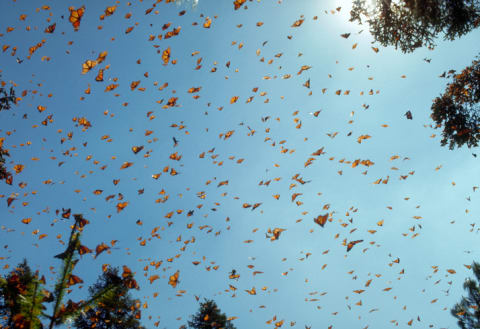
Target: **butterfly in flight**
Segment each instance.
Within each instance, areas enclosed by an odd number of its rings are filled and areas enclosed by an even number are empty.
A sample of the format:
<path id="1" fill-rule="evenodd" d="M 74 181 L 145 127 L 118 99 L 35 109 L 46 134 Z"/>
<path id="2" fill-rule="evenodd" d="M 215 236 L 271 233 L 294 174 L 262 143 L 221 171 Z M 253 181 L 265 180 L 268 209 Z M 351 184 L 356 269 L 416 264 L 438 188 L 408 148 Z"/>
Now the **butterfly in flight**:
<path id="1" fill-rule="evenodd" d="M 323 228 L 326 223 L 328 218 L 328 213 L 324 215 L 322 215 L 324 216 L 320 215 L 316 218 L 314 218 L 314 222 L 321 226 L 321 228 L 322 226 Z"/>
<path id="2" fill-rule="evenodd" d="M 350 241 L 347 245 L 347 252 L 348 252 L 357 244 L 363 242 L 363 240 L 357 240 L 353 241 Z"/>
<path id="3" fill-rule="evenodd" d="M 177 285 L 179 276 L 179 271 L 176 271 L 174 274 L 169 277 L 169 281 L 168 284 L 172 286 L 174 289 Z"/>

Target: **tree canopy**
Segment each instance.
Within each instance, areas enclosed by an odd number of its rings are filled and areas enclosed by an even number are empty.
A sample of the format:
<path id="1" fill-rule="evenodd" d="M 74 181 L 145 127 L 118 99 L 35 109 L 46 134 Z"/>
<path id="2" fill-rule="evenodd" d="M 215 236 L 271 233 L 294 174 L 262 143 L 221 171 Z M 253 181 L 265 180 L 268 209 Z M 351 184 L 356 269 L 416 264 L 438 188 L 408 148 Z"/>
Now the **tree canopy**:
<path id="1" fill-rule="evenodd" d="M 464 283 L 463 287 L 467 291 L 468 295 L 467 297 L 462 297 L 461 301 L 454 306 L 451 310 L 453 316 L 458 319 L 458 325 L 463 329 L 471 329 L 480 328 L 480 285 L 479 287 L 480 279 L 480 263 L 474 262 L 471 266 L 475 278 L 468 278 Z"/>
<path id="2" fill-rule="evenodd" d="M 361 23 L 366 22 L 375 41 L 384 46 L 393 46 L 405 53 L 410 53 L 423 46 L 434 49 L 437 37 L 442 37 L 446 40 L 454 40 L 470 32 L 480 25 L 480 2 L 476 0 L 403 0 L 396 2 L 389 0 L 379 1 L 372 7 L 368 6 L 365 0 L 354 0 L 349 21 Z M 453 74 L 453 82 L 449 83 L 444 93 L 435 99 L 431 107 L 432 112 L 431 117 L 436 123 L 438 128 L 443 128 L 441 146 L 449 145 L 450 150 L 465 145 L 470 148 L 478 146 L 478 140 L 480 136 L 480 65 L 478 60 L 474 60 L 471 66 L 466 67 L 459 75 Z"/>
<path id="3" fill-rule="evenodd" d="M 84 282 L 80 277 L 72 273 L 75 266 L 79 260 L 78 256 L 93 252 L 87 247 L 80 244 L 80 235 L 85 225 L 89 223 L 81 214 L 74 214 L 75 223 L 72 227 L 70 237 L 65 251 L 55 256 L 63 262 L 53 292 L 45 289 L 46 282 L 44 277 L 39 278 L 39 272 L 32 273 L 26 259 L 4 277 L 0 279 L 0 326 L 5 329 L 24 328 L 34 329 L 47 327 L 42 320 L 47 320 L 49 329 L 74 321 L 75 328 L 103 328 L 107 329 L 134 328 L 141 328 L 139 320 L 141 316 L 138 302 L 132 299 L 129 293 L 131 289 L 139 289 L 130 269 L 124 265 L 121 277 L 117 268 L 105 267 L 103 272 L 96 284 L 89 288 L 90 295 L 88 299 L 75 302 L 70 299 L 66 302 L 64 300 L 65 294 L 73 286 Z M 70 218 L 70 209 L 62 214 L 65 219 Z M 52 315 L 48 315 L 46 310 L 51 310 Z M 48 302 L 52 305 L 47 307 Z M 99 252 L 97 248 L 97 256 Z"/>
<path id="4" fill-rule="evenodd" d="M 200 307 L 198 311 L 195 315 L 191 316 L 191 320 L 187 322 L 190 329 L 212 329 L 214 328 L 233 329 L 237 328 L 233 324 L 227 317 L 224 313 L 221 312 L 214 300 L 205 299 L 204 302 L 200 302 Z"/>
<path id="5" fill-rule="evenodd" d="M 426 46 L 432 50 L 435 46 L 435 39 L 440 36 L 447 40 L 453 40 L 466 34 L 479 26 L 480 22 L 480 2 L 476 0 L 409 0 L 393 1 L 389 0 L 377 1 L 373 7 L 368 6 L 365 0 L 353 0 L 350 21 L 355 21 L 361 24 L 365 22 L 369 25 L 370 31 L 375 41 L 384 46 L 393 46 L 406 53 L 411 52 L 420 47 Z"/>
<path id="6" fill-rule="evenodd" d="M 6 89 L 3 85 L 0 88 L 0 111 L 5 110 L 9 110 L 11 107 L 12 103 L 15 104 L 16 102 L 15 90 L 11 86 L 10 89 Z"/>
<path id="7" fill-rule="evenodd" d="M 432 105 L 432 119 L 436 122 L 439 127 L 443 127 L 443 131 L 441 145 L 449 145 L 450 150 L 456 146 L 460 147 L 465 144 L 469 147 L 477 147 L 480 137 L 480 62 L 477 58 L 459 74 L 454 75 L 453 82 L 448 84 L 444 93 L 435 99 Z"/>
<path id="8" fill-rule="evenodd" d="M 117 268 L 108 268 L 98 279 L 96 283 L 89 288 L 90 299 L 99 299 L 98 303 L 93 307 L 79 314 L 74 323 L 76 328 L 123 329 L 143 328 L 140 324 L 141 311 L 138 308 L 140 302 L 131 297 L 129 291 L 128 281 L 133 278 L 131 274 L 125 275 L 121 277 Z"/>

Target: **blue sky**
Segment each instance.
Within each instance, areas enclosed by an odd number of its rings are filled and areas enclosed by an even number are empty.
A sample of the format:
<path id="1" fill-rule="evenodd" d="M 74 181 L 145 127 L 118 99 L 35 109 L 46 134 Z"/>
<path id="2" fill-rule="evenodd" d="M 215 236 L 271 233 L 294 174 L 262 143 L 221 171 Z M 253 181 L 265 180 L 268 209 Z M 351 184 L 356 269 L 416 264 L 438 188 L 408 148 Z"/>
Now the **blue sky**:
<path id="1" fill-rule="evenodd" d="M 1 273 L 6 273 L 25 256 L 34 268 L 44 273 L 52 284 L 55 276 L 48 267 L 60 265 L 52 256 L 62 251 L 57 234 L 67 240 L 69 222 L 60 220 L 54 210 L 68 207 L 90 219 L 82 240 L 89 248 L 118 239 L 110 254 L 84 256 L 74 272 L 88 284 L 94 282 L 104 264 L 131 267 L 142 289 L 135 294 L 146 304 L 142 320 L 147 328 L 160 319 L 159 328 L 178 328 L 199 308 L 195 296 L 213 298 L 238 328 L 268 328 L 274 316 L 286 326 L 321 328 L 370 328 L 405 327 L 412 318 L 416 327 L 456 328 L 455 320 L 448 311 L 461 297 L 463 280 L 472 274 L 463 266 L 477 259 L 477 230 L 479 174 L 475 150 L 461 149 L 452 151 L 440 146 L 440 131 L 431 128 L 430 103 L 444 90 L 447 80 L 437 77 L 448 69 L 462 70 L 479 52 L 479 31 L 451 43 L 440 40 L 434 52 L 423 48 L 409 55 L 373 44 L 367 27 L 348 23 L 348 1 L 248 1 L 248 9 L 233 10 L 232 1 L 200 0 L 197 6 L 158 3 L 150 14 L 144 15 L 153 2 L 137 1 L 118 3 L 114 14 L 100 21 L 99 16 L 115 2 L 75 1 L 60 4 L 52 1 L 3 1 L 0 6 L 1 29 L 0 45 L 10 47 L 0 55 L 2 79 L 10 86 L 14 82 L 18 97 L 25 89 L 27 93 L 13 110 L 0 113 L 0 136 L 11 155 L 8 165 L 24 164 L 23 172 L 14 175 L 14 185 L 2 185 Z M 77 33 L 68 21 L 68 6 L 82 7 L 86 9 Z M 96 59 L 103 50 L 108 52 L 106 60 L 86 74 L 81 74 L 83 62 Z M 276 242 L 265 238 L 265 232 L 276 227 L 286 229 Z M 331 220 L 322 228 L 313 222 L 313 218 L 329 211 Z M 181 25 L 180 35 L 161 41 L 157 36 Z M 163 65 L 162 52 L 169 47 L 176 64 Z M 84 131 L 75 125 L 73 118 L 87 118 L 92 126 Z M 180 271 L 180 282 L 175 289 L 168 285 L 168 276 Z M 305 162 L 322 146 L 325 152 L 305 168 Z M 347 253 L 343 241 L 364 240 Z M 28 48 L 44 40 L 44 44 L 27 60 Z M 356 159 L 373 161 L 375 165 L 351 167 Z M 177 107 L 162 109 L 170 97 L 178 97 Z M 227 279 L 232 268 L 241 275 L 238 281 Z M 104 69 L 104 82 L 94 81 L 100 67 Z M 46 27 L 56 22 L 54 34 L 43 33 Z M 117 203 L 128 201 L 128 207 L 117 213 Z M 291 179 L 298 173 L 307 183 L 303 185 Z M 104 92 L 107 84 L 120 84 L 114 91 Z M 44 127 L 41 122 L 51 113 L 53 122 Z M 144 149 L 135 156 L 130 147 L 142 145 Z M 166 166 L 176 169 L 178 176 L 163 172 Z M 86 288 L 72 292 L 72 296 L 85 296 Z M 177 162 L 168 158 L 175 151 L 182 158 Z M 161 278 L 150 284 L 147 278 L 157 273 Z M 202 27 L 208 16 L 213 20 L 209 29 Z M 403 116 L 408 109 L 414 114 L 411 122 Z M 186 92 L 192 87 L 202 87 L 196 95 Z M 262 203 L 255 211 L 241 206 Z M 373 184 L 376 180 L 389 177 L 387 184 Z M 130 82 L 140 80 L 139 86 L 132 92 Z M 305 15 L 301 27 L 290 27 Z M 155 226 L 161 239 L 150 237 Z M 119 169 L 124 162 L 134 163 L 130 168 Z M 33 219 L 27 226 L 20 221 L 26 217 Z M 234 130 L 227 140 L 218 136 Z M 17 196 L 9 208 L 6 198 Z M 312 67 L 296 75 L 304 64 Z M 256 287 L 256 296 L 244 291 Z M 163 261 L 158 269 L 148 264 Z M 371 135 L 358 144 L 358 137 Z M 180 211 L 167 220 L 167 213 Z M 230 283 L 238 289 L 227 292 Z M 310 78 L 310 89 L 302 86 Z M 155 201 L 168 195 L 165 203 Z M 227 179 L 228 185 L 216 186 Z M 268 186 L 258 184 L 271 180 Z"/>

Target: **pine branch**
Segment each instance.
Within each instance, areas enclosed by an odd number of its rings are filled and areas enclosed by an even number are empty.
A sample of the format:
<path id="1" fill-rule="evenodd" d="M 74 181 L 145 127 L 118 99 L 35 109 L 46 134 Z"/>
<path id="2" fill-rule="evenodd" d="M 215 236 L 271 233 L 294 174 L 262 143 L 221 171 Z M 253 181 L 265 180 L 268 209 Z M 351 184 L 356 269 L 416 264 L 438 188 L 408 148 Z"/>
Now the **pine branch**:
<path id="1" fill-rule="evenodd" d="M 30 329 L 32 329 L 32 323 L 34 320 L 33 314 L 35 309 L 37 294 L 38 287 L 38 283 L 39 282 L 35 281 L 34 286 L 33 296 L 32 299 L 32 303 L 29 314 Z M 37 319 L 38 321 L 38 318 Z"/>
<path id="2" fill-rule="evenodd" d="M 55 298 L 55 304 L 49 327 L 49 329 L 53 328 L 57 321 L 57 317 L 67 286 L 67 281 L 73 269 L 73 264 L 75 252 L 80 244 L 80 233 L 76 232 L 77 227 L 76 222 L 72 229 L 67 249 L 64 253 L 63 262 L 63 266 L 61 274 L 55 288 L 54 294 Z"/>
<path id="3" fill-rule="evenodd" d="M 118 288 L 118 286 L 114 284 L 111 284 L 106 287 L 98 292 L 88 300 L 79 304 L 76 308 L 65 312 L 60 315 L 63 320 L 69 319 L 74 319 L 79 316 L 80 313 L 86 311 L 92 307 L 94 307 L 100 303 L 107 298 L 108 298 L 111 293 L 113 293 L 113 296 L 116 296 L 116 291 Z"/>

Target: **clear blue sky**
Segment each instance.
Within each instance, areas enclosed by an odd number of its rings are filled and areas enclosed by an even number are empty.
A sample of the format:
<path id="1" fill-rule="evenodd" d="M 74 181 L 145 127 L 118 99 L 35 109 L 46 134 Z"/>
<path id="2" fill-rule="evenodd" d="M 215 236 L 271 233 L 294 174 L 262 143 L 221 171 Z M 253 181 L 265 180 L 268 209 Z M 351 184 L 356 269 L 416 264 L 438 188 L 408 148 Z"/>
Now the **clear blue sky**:
<path id="1" fill-rule="evenodd" d="M 478 161 L 467 148 L 453 151 L 440 147 L 440 131 L 431 128 L 430 104 L 444 89 L 447 81 L 438 77 L 444 70 L 465 68 L 480 51 L 478 31 L 452 43 L 439 41 L 435 52 L 423 49 L 407 55 L 386 47 L 374 53 L 367 27 L 348 23 L 348 1 L 248 1 L 248 10 L 234 11 L 232 1 L 200 0 L 197 6 L 160 3 L 147 15 L 153 1 L 120 2 L 112 16 L 98 19 L 107 6 L 115 5 L 114 1 L 2 1 L 0 5 L 0 46 L 9 48 L 1 53 L 0 70 L 7 87 L 14 83 L 20 103 L 10 111 L 0 113 L 0 136 L 11 155 L 7 168 L 22 163 L 24 171 L 14 175 L 14 185 L 0 185 L 2 217 L 0 266 L 5 274 L 24 257 L 53 284 L 50 266 L 60 266 L 54 255 L 63 251 L 57 235 L 67 240 L 69 222 L 60 220 L 54 210 L 67 207 L 91 220 L 81 240 L 90 248 L 118 239 L 116 246 L 96 259 L 87 254 L 74 271 L 88 284 L 94 282 L 103 264 L 128 265 L 135 273 L 141 289 L 135 295 L 148 305 L 141 320 L 148 329 L 159 319 L 159 328 L 179 328 L 199 308 L 195 296 L 213 298 L 239 329 L 275 327 L 268 319 L 286 320 L 284 326 L 323 328 L 374 328 L 405 327 L 412 318 L 414 327 L 456 328 L 449 310 L 461 297 L 463 280 L 472 274 L 463 265 L 478 259 L 478 193 L 471 188 L 480 184 Z M 77 32 L 68 21 L 69 6 L 82 7 L 86 9 Z M 104 61 L 83 75 L 82 63 L 96 59 L 103 50 L 109 52 Z M 286 229 L 275 242 L 264 237 L 270 227 Z M 313 222 L 313 218 L 329 212 L 331 220 L 322 228 Z M 85 116 L 92 126 L 84 131 L 71 120 Z M 180 271 L 179 283 L 175 289 L 168 285 L 168 276 Z M 161 54 L 170 46 L 173 64 L 164 65 Z M 181 26 L 180 34 L 168 39 L 156 37 Z M 364 240 L 347 253 L 343 241 Z M 357 159 L 375 162 L 371 167 L 350 165 Z M 172 96 L 178 98 L 176 107 L 162 108 Z M 241 275 L 238 281 L 227 278 L 233 268 Z M 94 81 L 100 68 L 104 69 L 104 82 Z M 86 288 L 74 290 L 72 297 L 85 296 Z M 43 31 L 54 22 L 57 29 L 50 35 Z M 303 185 L 291 179 L 298 173 L 307 183 Z M 130 147 L 143 145 L 144 149 L 135 156 Z M 119 84 L 115 91 L 103 92 L 108 84 Z M 127 201 L 125 210 L 117 213 L 116 204 Z M 43 43 L 28 59 L 29 47 Z M 163 170 L 167 165 L 179 173 L 173 176 Z M 17 197 L 9 208 L 5 200 L 13 194 Z M 157 273 L 161 278 L 150 284 L 148 278 Z M 414 120 L 406 120 L 404 112 L 411 110 Z M 261 203 L 254 211 L 242 205 Z M 323 146 L 325 155 L 310 156 Z M 130 89 L 131 82 L 141 80 L 135 91 Z M 290 27 L 305 15 L 301 27 Z M 202 87 L 198 93 L 187 93 L 191 87 Z M 150 237 L 155 226 L 161 239 Z M 203 28 L 207 16 L 211 19 L 210 28 Z M 298 75 L 303 64 L 312 67 Z M 120 169 L 124 162 L 134 163 L 129 168 Z M 177 151 L 180 161 L 168 158 Z M 244 291 L 256 287 L 256 296 Z M 163 261 L 158 269 L 148 264 Z M 228 139 L 218 137 L 234 130 Z M 41 124 L 51 114 L 52 123 Z M 372 136 L 358 144 L 358 137 Z M 388 178 L 388 184 L 372 184 Z M 310 90 L 302 85 L 310 79 Z M 165 203 L 155 201 L 169 195 Z M 339 36 L 351 32 L 348 40 Z M 26 226 L 20 220 L 32 218 Z M 292 203 L 293 193 L 301 193 Z M 305 168 L 306 160 L 316 158 Z M 227 179 L 228 185 L 216 186 Z M 268 186 L 258 184 L 272 180 Z"/>

